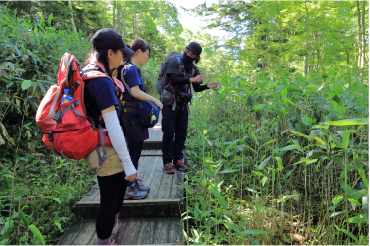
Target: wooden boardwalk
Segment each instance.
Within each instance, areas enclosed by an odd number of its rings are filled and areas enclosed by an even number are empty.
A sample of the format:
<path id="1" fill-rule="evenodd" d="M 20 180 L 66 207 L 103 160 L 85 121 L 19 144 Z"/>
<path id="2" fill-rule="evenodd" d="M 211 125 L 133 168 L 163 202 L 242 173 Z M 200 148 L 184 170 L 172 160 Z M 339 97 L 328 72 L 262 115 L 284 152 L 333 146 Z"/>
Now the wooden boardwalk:
<path id="1" fill-rule="evenodd" d="M 159 245 L 168 244 L 176 244 L 181 245 L 183 241 L 182 236 L 182 225 L 181 218 L 177 217 L 169 217 L 165 218 L 147 218 L 125 219 L 120 219 L 121 225 L 115 238 L 117 245 L 130 245 L 161 244 Z M 58 245 L 96 245 L 95 219 L 90 219 L 88 220 L 82 220 L 74 223 L 66 233 L 62 237 Z"/>
<path id="2" fill-rule="evenodd" d="M 144 184 L 150 187 L 150 191 L 145 199 L 139 200 L 125 200 L 122 205 L 120 217 L 121 227 L 116 237 L 117 244 L 182 244 L 182 228 L 181 213 L 184 209 L 183 197 L 184 197 L 183 185 L 184 179 L 183 172 L 176 170 L 175 174 L 164 174 L 163 167 L 161 145 L 162 139 L 161 116 L 158 124 L 153 128 L 149 129 L 150 138 L 144 142 L 144 146 L 139 163 L 138 172 L 138 178 L 143 180 Z M 77 218 L 82 218 L 82 220 L 76 221 L 62 237 L 59 244 L 63 245 L 80 244 L 96 244 L 95 219 L 98 213 L 100 201 L 100 192 L 97 184 L 91 191 L 78 202 L 73 210 Z"/>

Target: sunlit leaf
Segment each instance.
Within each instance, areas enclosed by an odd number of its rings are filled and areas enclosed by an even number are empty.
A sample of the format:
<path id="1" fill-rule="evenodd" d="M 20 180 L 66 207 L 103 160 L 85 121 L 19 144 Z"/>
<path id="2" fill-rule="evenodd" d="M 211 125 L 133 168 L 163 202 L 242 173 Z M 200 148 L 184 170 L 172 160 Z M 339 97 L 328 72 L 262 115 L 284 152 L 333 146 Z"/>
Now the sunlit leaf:
<path id="1" fill-rule="evenodd" d="M 329 125 L 340 126 L 357 125 L 364 125 L 369 124 L 369 118 L 359 118 L 355 119 L 350 119 L 337 121 L 333 121 L 325 122 L 325 124 Z"/>
<path id="2" fill-rule="evenodd" d="M 259 166 L 258 169 L 261 170 L 264 168 L 265 168 L 265 167 L 270 159 L 271 159 L 272 156 L 270 156 L 264 160 Z"/>
<path id="3" fill-rule="evenodd" d="M 361 177 L 363 181 L 363 182 L 367 188 L 368 189 L 369 189 L 368 180 L 364 172 L 361 161 L 356 153 L 353 153 L 353 158 L 354 162 L 359 174 Z"/>
<path id="4" fill-rule="evenodd" d="M 31 80 L 24 80 L 21 87 L 22 87 L 23 90 L 25 90 L 29 88 L 32 84 Z"/>
<path id="5" fill-rule="evenodd" d="M 344 92 L 343 87 L 341 85 L 337 84 L 333 84 L 332 87 L 335 92 L 339 95 L 342 95 Z"/>
<path id="6" fill-rule="evenodd" d="M 336 205 L 341 201 L 343 200 L 343 196 L 341 195 L 339 195 L 335 197 L 332 199 L 333 204 Z"/>
<path id="7" fill-rule="evenodd" d="M 45 242 L 43 237 L 38 229 L 39 228 L 37 228 L 32 224 L 33 225 L 29 225 L 28 227 L 32 232 L 36 238 L 41 244 L 45 245 Z"/>
<path id="8" fill-rule="evenodd" d="M 282 171 L 284 167 L 283 167 L 282 163 L 282 159 L 279 157 L 275 157 L 276 160 L 278 164 L 278 168 L 277 169 L 278 171 Z"/>
<path id="9" fill-rule="evenodd" d="M 227 209 L 228 205 L 227 201 L 225 199 L 220 193 L 217 187 L 215 187 L 214 186 L 213 191 L 220 205 L 225 209 Z"/>

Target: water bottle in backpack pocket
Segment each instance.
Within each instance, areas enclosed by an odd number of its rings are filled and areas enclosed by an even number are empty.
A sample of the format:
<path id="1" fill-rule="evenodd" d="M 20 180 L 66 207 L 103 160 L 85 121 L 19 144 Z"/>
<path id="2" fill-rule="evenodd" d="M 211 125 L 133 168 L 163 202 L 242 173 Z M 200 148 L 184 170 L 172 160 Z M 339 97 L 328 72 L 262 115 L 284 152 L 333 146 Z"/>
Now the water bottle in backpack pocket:
<path id="1" fill-rule="evenodd" d="M 64 93 L 61 99 L 61 104 L 67 103 L 68 102 L 74 100 L 73 96 L 69 94 L 69 89 L 64 89 Z"/>

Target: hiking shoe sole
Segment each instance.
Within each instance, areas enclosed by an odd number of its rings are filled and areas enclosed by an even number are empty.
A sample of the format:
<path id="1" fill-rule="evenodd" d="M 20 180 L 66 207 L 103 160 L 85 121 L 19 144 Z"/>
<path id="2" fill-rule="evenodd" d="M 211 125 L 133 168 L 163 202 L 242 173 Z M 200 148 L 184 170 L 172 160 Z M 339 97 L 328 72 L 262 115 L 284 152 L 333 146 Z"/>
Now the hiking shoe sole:
<path id="1" fill-rule="evenodd" d="M 144 198 L 148 196 L 147 195 L 138 197 L 136 196 L 137 197 L 132 196 L 131 198 L 131 196 L 129 197 L 125 196 L 124 199 L 127 200 L 131 199 L 135 200 L 139 200 Z"/>
<path id="2" fill-rule="evenodd" d="M 168 171 L 167 172 L 164 168 L 164 172 L 168 174 L 172 174 L 176 172 L 174 170 Z"/>

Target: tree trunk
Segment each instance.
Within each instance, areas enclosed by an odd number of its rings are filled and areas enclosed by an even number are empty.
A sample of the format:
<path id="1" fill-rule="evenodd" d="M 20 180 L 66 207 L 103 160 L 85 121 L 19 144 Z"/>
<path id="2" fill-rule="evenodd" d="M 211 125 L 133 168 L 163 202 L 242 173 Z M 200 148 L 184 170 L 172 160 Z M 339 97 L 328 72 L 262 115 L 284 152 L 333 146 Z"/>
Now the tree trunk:
<path id="1" fill-rule="evenodd" d="M 76 34 L 77 32 L 74 21 L 73 16 L 73 10 L 71 0 L 68 0 L 69 12 L 70 10 L 71 18 L 71 25 L 72 29 Z"/>
<path id="2" fill-rule="evenodd" d="M 304 56 L 304 68 L 303 75 L 305 78 L 308 74 L 308 65 L 307 56 Z"/>
<path id="3" fill-rule="evenodd" d="M 279 15 L 278 5 L 277 0 L 276 1 L 276 6 L 277 14 L 277 18 L 279 18 L 280 34 L 281 34 L 280 49 L 280 55 L 285 65 L 286 71 L 288 68 L 288 67 L 287 63 L 282 54 L 282 50 L 283 36 L 283 32 L 281 23 Z"/>
<path id="4" fill-rule="evenodd" d="M 126 7 L 123 11 L 122 15 L 121 19 L 122 17 L 122 29 L 121 27 L 122 33 L 122 37 L 124 37 L 125 33 L 125 11 Z"/>
<path id="5" fill-rule="evenodd" d="M 363 52 L 362 56 L 363 60 L 363 64 L 365 64 L 366 50 L 366 44 L 365 46 L 366 41 L 365 20 L 366 2 L 364 1 L 363 2 L 362 20 L 362 28 L 363 26 L 362 31 L 362 52 Z"/>
<path id="6" fill-rule="evenodd" d="M 119 7 L 119 3 L 118 2 L 117 9 L 117 16 L 116 27 L 115 31 L 118 33 L 120 33 L 120 29 L 121 25 L 120 27 L 121 19 L 121 11 Z"/>
<path id="7" fill-rule="evenodd" d="M 116 20 L 115 16 L 116 8 L 116 1 L 114 0 L 113 3 L 113 30 L 117 29 L 116 28 Z"/>
<path id="8" fill-rule="evenodd" d="M 135 40 L 136 36 L 136 13 L 134 13 L 133 18 L 133 37 Z"/>
<path id="9" fill-rule="evenodd" d="M 359 48 L 358 65 L 360 72 L 361 73 L 363 66 L 363 62 L 362 53 L 363 55 L 362 48 L 362 35 L 361 18 L 361 13 L 360 9 L 359 0 L 357 1 L 358 19 L 358 29 L 359 27 L 358 34 L 358 40 L 357 40 Z"/>
<path id="10" fill-rule="evenodd" d="M 106 11 L 104 11 L 106 10 L 102 11 L 101 17 L 102 21 L 102 27 L 105 28 L 105 24 L 104 19 L 105 19 Z M 103 3 L 102 6 L 104 9 Z"/>
<path id="11" fill-rule="evenodd" d="M 308 17 L 309 19 L 307 5 L 306 0 L 305 2 L 306 18 L 306 43 L 308 51 L 308 56 L 307 54 L 308 60 L 308 74 L 311 70 L 311 65 L 310 50 L 308 39 Z"/>

